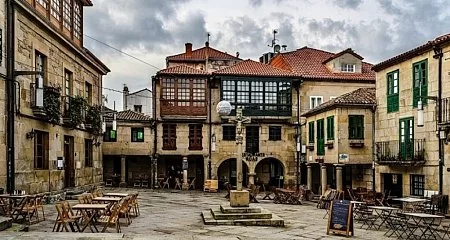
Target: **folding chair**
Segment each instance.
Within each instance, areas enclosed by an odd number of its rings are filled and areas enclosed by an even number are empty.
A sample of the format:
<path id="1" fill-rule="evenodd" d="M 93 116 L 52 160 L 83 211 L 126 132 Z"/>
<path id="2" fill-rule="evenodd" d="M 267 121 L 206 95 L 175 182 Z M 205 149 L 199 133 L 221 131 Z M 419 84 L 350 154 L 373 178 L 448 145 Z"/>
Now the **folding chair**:
<path id="1" fill-rule="evenodd" d="M 66 226 L 70 225 L 69 226 L 72 232 L 75 232 L 74 224 L 76 226 L 78 231 L 80 232 L 80 229 L 78 224 L 78 220 L 70 217 L 68 211 L 67 213 L 67 209 L 64 208 L 62 203 L 59 203 L 55 206 L 58 213 L 52 232 L 53 231 L 59 232 L 61 227 L 61 231 L 66 230 L 66 232 L 69 232 L 69 228 Z"/>
<path id="2" fill-rule="evenodd" d="M 122 203 L 123 205 L 123 201 L 122 201 L 119 203 L 114 205 L 111 210 L 111 214 L 108 216 L 109 215 L 104 215 L 100 216 L 98 220 L 96 220 L 104 226 L 101 232 L 103 233 L 106 232 L 107 228 L 112 226 L 115 227 L 117 233 L 120 233 L 121 231 L 120 225 L 119 222 L 119 216 L 121 205 Z"/>
<path id="3" fill-rule="evenodd" d="M 142 179 L 139 175 L 139 178 L 134 179 L 133 182 L 134 183 L 133 187 L 141 187 L 142 186 L 141 183 L 141 179 Z"/>
<path id="4" fill-rule="evenodd" d="M 175 180 L 176 184 L 174 189 L 180 188 L 179 189 L 181 190 L 182 189 L 182 185 L 180 179 L 179 178 L 175 178 Z"/>
<path id="5" fill-rule="evenodd" d="M 195 189 L 195 182 L 196 178 L 194 178 L 189 185 L 188 190 L 192 188 L 194 191 Z"/>
<path id="6" fill-rule="evenodd" d="M 38 219 L 39 222 L 39 210 L 41 210 L 43 219 L 43 221 L 45 221 L 45 217 L 44 204 L 44 199 L 45 195 L 43 194 L 38 194 L 36 197 L 36 212 Z"/>
<path id="7" fill-rule="evenodd" d="M 226 183 L 225 184 L 225 188 L 226 186 L 227 193 L 225 197 L 227 199 L 231 198 L 230 197 L 230 192 L 232 187 L 230 183 L 228 182 Z"/>
<path id="8" fill-rule="evenodd" d="M 121 216 L 123 216 L 124 219 L 125 217 L 126 222 L 125 222 L 128 227 L 131 223 L 132 222 L 130 217 L 130 213 L 132 206 L 132 197 L 130 196 L 128 196 L 124 198 L 122 204 L 120 205 L 119 214 L 119 221 Z"/>
<path id="9" fill-rule="evenodd" d="M 36 196 L 35 195 L 33 196 L 26 197 L 25 202 L 23 206 L 19 206 L 15 209 L 18 210 L 18 214 L 22 216 L 24 221 L 25 222 L 29 225 L 36 222 L 39 222 L 39 220 L 37 212 L 36 200 Z M 33 218 L 35 219 L 33 222 Z M 19 209 L 20 207 L 20 211 Z"/>
<path id="10" fill-rule="evenodd" d="M 144 188 L 148 188 L 149 186 L 149 179 L 148 175 L 145 175 L 141 182 L 141 186 Z"/>
<path id="11" fill-rule="evenodd" d="M 107 178 L 105 182 L 105 186 L 108 187 L 112 187 L 113 186 L 113 182 L 114 182 L 112 178 Z"/>
<path id="12" fill-rule="evenodd" d="M 162 189 L 166 188 L 166 186 L 168 190 L 170 186 L 169 183 L 169 177 L 167 178 L 166 179 L 163 184 Z"/>
<path id="13" fill-rule="evenodd" d="M 361 210 L 360 215 L 361 213 L 361 219 L 362 223 L 361 228 L 365 227 L 363 226 L 365 225 L 367 226 L 366 230 L 373 228 L 375 229 L 376 228 L 375 223 L 378 217 L 373 214 L 373 210 L 368 208 L 366 209 Z"/>

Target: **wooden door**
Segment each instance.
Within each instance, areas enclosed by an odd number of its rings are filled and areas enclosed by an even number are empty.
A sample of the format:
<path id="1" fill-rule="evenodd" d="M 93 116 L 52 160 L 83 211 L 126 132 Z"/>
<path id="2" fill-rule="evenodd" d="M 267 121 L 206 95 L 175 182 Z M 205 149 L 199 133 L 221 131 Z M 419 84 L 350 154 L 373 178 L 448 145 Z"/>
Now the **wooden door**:
<path id="1" fill-rule="evenodd" d="M 66 188 L 71 187 L 75 187 L 75 173 L 74 158 L 73 160 L 74 154 L 74 140 L 72 136 L 64 136 L 64 145 L 65 173 L 65 186 Z"/>

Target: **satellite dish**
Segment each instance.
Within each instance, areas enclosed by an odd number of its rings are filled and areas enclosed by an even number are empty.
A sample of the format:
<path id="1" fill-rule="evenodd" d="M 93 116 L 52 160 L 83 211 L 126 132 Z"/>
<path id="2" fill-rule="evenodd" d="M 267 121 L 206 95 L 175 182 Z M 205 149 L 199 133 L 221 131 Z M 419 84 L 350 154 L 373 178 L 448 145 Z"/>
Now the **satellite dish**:
<path id="1" fill-rule="evenodd" d="M 274 44 L 274 52 L 280 52 L 281 48 L 280 45 L 276 44 L 275 46 Z"/>

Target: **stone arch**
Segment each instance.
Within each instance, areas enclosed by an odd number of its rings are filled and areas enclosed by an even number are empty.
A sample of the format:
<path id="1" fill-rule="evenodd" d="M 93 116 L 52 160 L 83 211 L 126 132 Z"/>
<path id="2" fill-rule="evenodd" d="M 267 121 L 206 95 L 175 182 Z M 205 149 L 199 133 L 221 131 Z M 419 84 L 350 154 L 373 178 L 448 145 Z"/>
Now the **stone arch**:
<path id="1" fill-rule="evenodd" d="M 216 163 L 215 169 L 217 176 L 218 180 L 224 182 L 222 183 L 229 182 L 234 186 L 236 185 L 237 173 L 232 171 L 236 171 L 236 158 L 234 157 L 228 157 L 230 158 L 225 158 L 220 161 Z M 248 183 L 248 173 L 249 167 L 246 162 L 243 161 L 243 184 L 245 187 Z"/>
<path id="2" fill-rule="evenodd" d="M 256 175 L 255 178 L 255 183 L 267 184 L 272 186 L 283 187 L 285 179 L 287 174 L 285 162 L 277 158 L 273 157 L 267 157 L 262 159 L 257 162 L 254 170 Z"/>

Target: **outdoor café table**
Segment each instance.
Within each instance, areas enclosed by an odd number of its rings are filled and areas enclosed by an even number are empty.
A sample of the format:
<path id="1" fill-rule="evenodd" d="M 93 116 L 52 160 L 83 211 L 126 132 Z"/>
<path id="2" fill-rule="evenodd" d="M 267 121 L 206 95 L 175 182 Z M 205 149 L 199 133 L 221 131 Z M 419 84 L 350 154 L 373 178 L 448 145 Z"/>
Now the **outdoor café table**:
<path id="1" fill-rule="evenodd" d="M 276 200 L 280 203 L 289 203 L 291 202 L 291 198 L 293 198 L 296 191 L 286 189 L 282 188 L 276 188 L 276 190 L 279 194 L 279 199 Z M 275 203 L 275 198 L 274 201 Z"/>
<path id="2" fill-rule="evenodd" d="M 72 209 L 76 210 L 80 210 L 83 214 L 83 215 L 88 217 L 88 218 L 85 224 L 81 230 L 81 232 L 85 232 L 83 231 L 89 226 L 92 232 L 94 232 L 93 228 L 92 230 L 92 225 L 96 231 L 97 232 L 99 232 L 95 224 L 96 218 L 98 216 L 98 212 L 101 210 L 107 211 L 109 204 L 77 204 L 72 207 Z"/>
<path id="3" fill-rule="evenodd" d="M 15 222 L 20 215 L 21 217 L 21 212 L 26 202 L 26 198 L 30 196 L 31 195 L 17 195 L 4 194 L 0 195 L 0 201 L 7 205 L 6 210 L 8 211 L 7 215 L 16 216 L 13 218 Z"/>
<path id="4" fill-rule="evenodd" d="M 401 213 L 405 216 L 410 219 L 412 219 L 417 227 L 407 236 L 407 239 L 411 239 L 408 237 L 412 236 L 417 229 L 421 229 L 422 233 L 420 237 L 418 238 L 421 239 L 425 236 L 427 232 L 435 239 L 439 237 L 436 233 L 435 235 L 435 230 L 432 226 L 434 223 L 437 227 L 441 222 L 444 217 L 444 216 L 430 214 L 424 213 Z M 427 238 L 425 239 L 429 239 L 431 238 Z"/>
<path id="5" fill-rule="evenodd" d="M 93 201 L 107 203 L 113 203 L 118 202 L 122 199 L 115 197 L 96 197 L 92 199 Z"/>
<path id="6" fill-rule="evenodd" d="M 404 209 L 408 208 L 406 207 L 412 207 L 410 208 L 415 209 L 416 206 L 424 203 L 430 200 L 427 199 L 419 198 L 404 197 L 406 198 L 395 198 L 391 199 L 394 201 L 398 201 L 402 202 L 403 208 Z"/>
<path id="7" fill-rule="evenodd" d="M 113 193 L 106 193 L 102 196 L 107 197 L 117 197 L 122 198 L 126 197 L 130 195 L 130 193 L 117 193 L 111 192 Z"/>
<path id="8" fill-rule="evenodd" d="M 387 223 L 387 219 L 391 216 L 392 212 L 395 211 L 400 210 L 397 208 L 385 206 L 368 206 L 369 209 L 374 209 L 377 214 L 376 220 L 375 221 L 379 219 L 381 220 L 380 224 L 378 226 L 377 230 L 379 230 L 383 224 Z M 388 225 L 387 227 L 389 227 Z"/>

